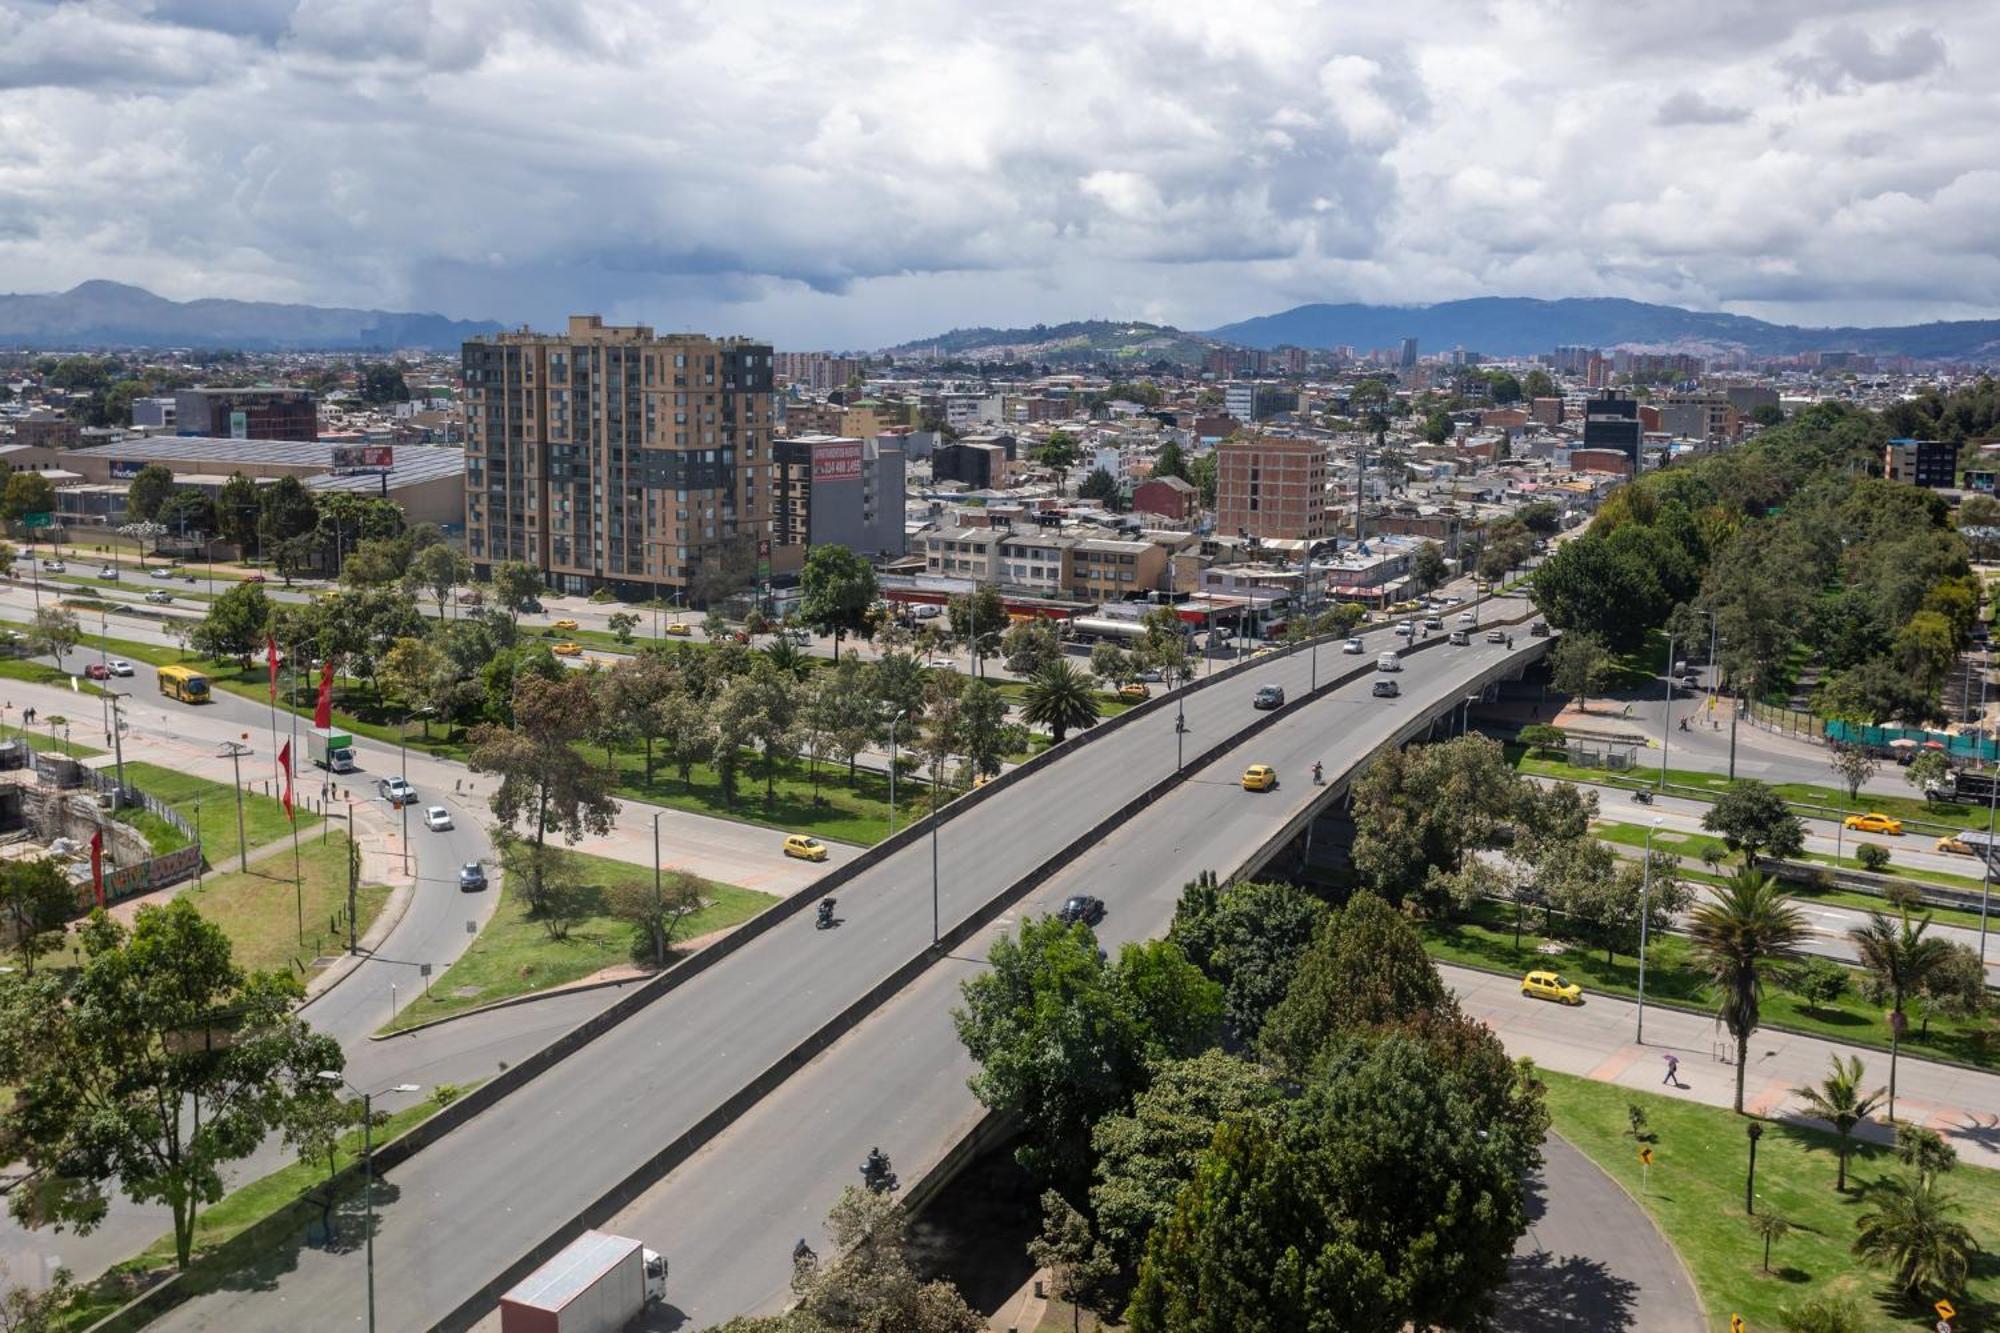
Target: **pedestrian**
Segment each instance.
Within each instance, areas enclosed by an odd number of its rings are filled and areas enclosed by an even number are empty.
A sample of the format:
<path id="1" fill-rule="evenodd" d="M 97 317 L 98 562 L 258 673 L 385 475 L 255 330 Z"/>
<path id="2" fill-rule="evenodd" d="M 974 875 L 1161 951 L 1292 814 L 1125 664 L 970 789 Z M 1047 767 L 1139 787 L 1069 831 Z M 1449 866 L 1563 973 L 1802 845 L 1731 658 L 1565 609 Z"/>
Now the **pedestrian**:
<path id="1" fill-rule="evenodd" d="M 1678 1078 L 1678 1057 L 1672 1053 L 1668 1053 L 1662 1056 L 1667 1070 L 1662 1081 L 1663 1085 L 1671 1085 L 1678 1088 L 1682 1086 Z"/>

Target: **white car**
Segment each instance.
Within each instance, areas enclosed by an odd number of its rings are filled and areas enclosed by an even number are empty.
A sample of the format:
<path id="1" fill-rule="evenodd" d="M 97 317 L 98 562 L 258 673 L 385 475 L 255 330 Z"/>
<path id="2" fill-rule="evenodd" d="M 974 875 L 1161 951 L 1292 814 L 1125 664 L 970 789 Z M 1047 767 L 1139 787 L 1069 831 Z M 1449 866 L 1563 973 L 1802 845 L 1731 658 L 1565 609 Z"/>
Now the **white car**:
<path id="1" fill-rule="evenodd" d="M 1400 637 L 1413 637 L 1415 633 L 1415 627 L 1413 623 L 1409 622 L 1404 622 L 1397 625 L 1395 630 L 1395 634 Z"/>
<path id="2" fill-rule="evenodd" d="M 66 564 L 62 560 L 45 558 L 42 567 L 46 570 L 58 573 L 66 572 Z"/>
<path id="3" fill-rule="evenodd" d="M 1360 638 L 1349 638 L 1343 643 L 1342 653 L 1357 655 L 1362 654 L 1365 650 L 1363 642 Z"/>
<path id="4" fill-rule="evenodd" d="M 1459 625 L 1470 626 L 1476 624 L 1476 614 L 1469 611 L 1467 612 L 1461 612 L 1457 618 Z"/>
<path id="5" fill-rule="evenodd" d="M 426 827 L 433 831 L 443 831 L 452 829 L 454 825 L 452 817 L 448 809 L 442 806 L 429 806 L 425 813 L 424 820 Z"/>
<path id="6" fill-rule="evenodd" d="M 176 576 L 174 570 L 167 566 L 155 566 L 150 572 L 150 577 L 159 580 L 167 580 L 172 579 Z"/>
<path id="7" fill-rule="evenodd" d="M 98 578 L 106 580 L 117 581 L 120 576 L 117 568 L 110 566 L 100 567 L 98 574 Z"/>
<path id="8" fill-rule="evenodd" d="M 122 659 L 109 659 L 106 665 L 111 675 L 121 677 L 130 677 L 134 675 L 134 669 L 131 663 Z"/>

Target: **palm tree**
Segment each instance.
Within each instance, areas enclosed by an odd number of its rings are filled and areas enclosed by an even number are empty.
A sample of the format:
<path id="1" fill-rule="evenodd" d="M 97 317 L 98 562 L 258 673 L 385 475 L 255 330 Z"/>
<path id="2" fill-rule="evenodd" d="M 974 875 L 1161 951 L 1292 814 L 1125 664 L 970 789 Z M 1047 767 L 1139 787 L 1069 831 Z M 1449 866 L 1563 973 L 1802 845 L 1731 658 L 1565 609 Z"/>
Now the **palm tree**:
<path id="1" fill-rule="evenodd" d="M 1956 1151 L 1937 1131 L 1924 1126 L 1906 1123 L 1897 1126 L 1895 1152 L 1901 1162 L 1915 1170 L 1921 1183 L 1932 1183 L 1941 1173 L 1952 1170 L 1958 1164 Z"/>
<path id="2" fill-rule="evenodd" d="M 1763 1240 L 1763 1271 L 1768 1275 L 1771 1246 L 1775 1240 L 1783 1239 L 1792 1227 L 1786 1219 L 1768 1210 L 1752 1216 L 1751 1221 L 1753 1228 Z"/>
<path id="3" fill-rule="evenodd" d="M 811 662 L 789 637 L 781 637 L 774 640 L 762 650 L 767 661 L 780 672 L 794 681 L 803 681 L 811 668 Z"/>
<path id="4" fill-rule="evenodd" d="M 1718 1020 L 1737 1042 L 1734 1110 L 1742 1115 L 1748 1041 L 1758 1026 L 1762 987 L 1775 962 L 1793 953 L 1809 932 L 1804 918 L 1771 877 L 1746 869 L 1735 872 L 1710 901 L 1703 902 L 1692 914 L 1689 929 L 1696 962 L 1719 991 Z"/>
<path id="5" fill-rule="evenodd" d="M 1863 1095 L 1860 1090 L 1865 1066 L 1858 1055 L 1846 1060 L 1835 1054 L 1830 1060 L 1832 1072 L 1817 1087 L 1799 1087 L 1792 1089 L 1793 1095 L 1801 1099 L 1809 1113 L 1830 1123 L 1837 1136 L 1838 1168 L 1836 1191 L 1844 1192 L 1850 1149 L 1850 1135 L 1855 1126 L 1873 1114 L 1883 1095 L 1882 1088 Z"/>
<path id="6" fill-rule="evenodd" d="M 1882 1179 L 1868 1194 L 1873 1210 L 1857 1219 L 1858 1236 L 1851 1249 L 1857 1258 L 1892 1265 L 1899 1288 L 1915 1298 L 1928 1291 L 1943 1293 L 1962 1291 L 1971 1253 L 1978 1248 L 1969 1230 L 1951 1216 L 1960 1210 L 1958 1202 L 1935 1185 L 1900 1176 Z"/>
<path id="7" fill-rule="evenodd" d="M 1070 728 L 1087 728 L 1099 718 L 1099 705 L 1087 677 L 1066 662 L 1055 662 L 1046 666 L 1027 681 L 1025 686 L 1023 715 L 1028 724 L 1049 726 L 1055 744 L 1061 744 Z"/>
<path id="8" fill-rule="evenodd" d="M 1932 919 L 1928 913 L 1913 923 L 1906 908 L 1895 922 L 1882 913 L 1871 911 L 1867 923 L 1848 932 L 1860 960 L 1890 1001 L 1891 1063 L 1887 1095 L 1887 1119 L 1893 1123 L 1900 1037 L 1906 1026 L 1905 1003 L 1947 959 L 1947 942 L 1925 936 Z"/>

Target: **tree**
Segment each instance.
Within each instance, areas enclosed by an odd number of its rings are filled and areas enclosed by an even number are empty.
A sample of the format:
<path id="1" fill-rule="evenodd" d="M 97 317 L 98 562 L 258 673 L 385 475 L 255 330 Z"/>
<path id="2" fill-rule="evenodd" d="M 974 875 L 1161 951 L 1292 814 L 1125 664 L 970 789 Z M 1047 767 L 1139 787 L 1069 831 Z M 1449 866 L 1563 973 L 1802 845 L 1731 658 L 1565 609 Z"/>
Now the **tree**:
<path id="1" fill-rule="evenodd" d="M 1967 944 L 1946 941 L 1936 964 L 1925 977 L 1919 991 L 1922 1013 L 1921 1033 L 1927 1034 L 1931 1016 L 1935 1013 L 1962 1020 L 1974 1019 L 1991 1007 L 1991 997 L 1985 982 L 1985 969 L 1976 950 Z"/>
<path id="2" fill-rule="evenodd" d="M 1300 960 L 1285 998 L 1269 1013 L 1258 1039 L 1258 1053 L 1281 1072 L 1298 1078 L 1312 1067 L 1328 1040 L 1355 1030 L 1407 1019 L 1423 1012 L 1450 1011 L 1453 1002 L 1410 923 L 1381 898 L 1363 891 L 1320 923 L 1311 945 Z"/>
<path id="3" fill-rule="evenodd" d="M 874 567 L 846 546 L 824 543 L 812 546 L 800 576 L 799 619 L 819 633 L 834 636 L 836 658 L 844 634 L 871 635 L 873 622 L 871 611 L 880 591 Z"/>
<path id="4" fill-rule="evenodd" d="M 1785 1238 L 1792 1225 L 1780 1215 L 1767 1208 L 1764 1212 L 1753 1214 L 1750 1219 L 1752 1226 L 1763 1242 L 1762 1271 L 1770 1274 L 1770 1253 L 1773 1242 Z"/>
<path id="5" fill-rule="evenodd" d="M 376 674 L 380 685 L 404 703 L 406 713 L 422 713 L 424 734 L 427 739 L 430 718 L 443 694 L 456 680 L 456 667 L 431 639 L 405 635 L 395 640 L 381 659 Z"/>
<path id="6" fill-rule="evenodd" d="M 1082 1308 L 1100 1309 L 1109 1284 L 1116 1274 L 1116 1267 L 1106 1246 L 1093 1234 L 1089 1220 L 1069 1204 L 1058 1191 L 1048 1190 L 1042 1196 L 1043 1227 L 1039 1235 L 1029 1241 L 1028 1252 L 1032 1262 L 1051 1271 L 1053 1294 L 1073 1306 L 1073 1331 L 1079 1333 Z"/>
<path id="7" fill-rule="evenodd" d="M 436 602 L 440 620 L 444 617 L 454 590 L 472 577 L 472 566 L 467 558 L 443 543 L 437 543 L 422 548 L 412 555 L 403 577 L 405 587 L 413 592 L 421 591 L 429 593 Z"/>
<path id="8" fill-rule="evenodd" d="M 1104 639 L 1093 645 L 1089 657 L 1089 666 L 1092 674 L 1111 688 L 1116 688 L 1137 678 L 1137 669 L 1128 654 L 1116 643 Z"/>
<path id="9" fill-rule="evenodd" d="M 70 1325 L 67 1317 L 79 1292 L 68 1268 L 58 1266 L 51 1275 L 48 1285 L 39 1291 L 9 1283 L 0 1297 L 0 1333 L 63 1333 Z M 0 1260 L 0 1282 L 5 1282 L 7 1276 L 6 1263 Z"/>
<path id="10" fill-rule="evenodd" d="M 536 604 L 544 590 L 544 584 L 539 571 L 531 564 L 521 561 L 504 561 L 493 565 L 491 573 L 491 585 L 495 602 L 509 614 L 511 624 L 517 624 L 520 614 Z"/>
<path id="11" fill-rule="evenodd" d="M 1061 744 L 1071 729 L 1081 729 L 1094 725 L 1099 715 L 1099 705 L 1087 677 L 1066 661 L 1057 661 L 1049 665 L 1025 682 L 1022 717 L 1029 725 L 1049 727 L 1055 744 Z"/>
<path id="12" fill-rule="evenodd" d="M 1753 865 L 1765 851 L 1778 858 L 1798 857 L 1804 850 L 1804 825 L 1790 810 L 1781 796 L 1771 786 L 1754 779 L 1743 779 L 1726 789 L 1703 816 L 1702 828 L 1721 837 L 1731 850 L 1743 854 L 1746 865 Z"/>
<path id="13" fill-rule="evenodd" d="M 175 488 L 175 477 L 171 469 L 159 464 L 147 464 L 134 475 L 128 486 L 126 511 L 129 519 L 150 521 L 155 519 L 164 503 Z"/>
<path id="14" fill-rule="evenodd" d="M 725 728 L 741 736 L 741 742 L 755 745 L 760 753 L 766 786 L 765 799 L 767 805 L 775 799 L 775 770 L 778 762 L 794 758 L 798 750 L 798 718 L 801 694 L 796 679 L 778 670 L 767 659 L 756 661 L 749 673 L 735 678 L 725 687 L 718 707 Z M 730 719 L 740 720 L 740 727 L 731 727 Z"/>
<path id="15" fill-rule="evenodd" d="M 617 807 L 608 793 L 609 777 L 575 747 L 593 731 L 597 721 L 597 703 L 590 681 L 580 673 L 565 672 L 559 681 L 532 675 L 516 675 L 512 697 L 513 726 L 487 723 L 473 729 L 468 766 L 475 772 L 496 774 L 501 780 L 489 803 L 503 828 L 525 827 L 535 850 L 524 895 L 532 911 L 544 911 L 548 904 L 543 893 L 548 861 L 543 855 L 547 833 L 560 831 L 572 845 L 587 833 L 604 837 L 612 827 Z"/>
<path id="16" fill-rule="evenodd" d="M 1225 1121 L 1170 1219 L 1149 1238 L 1128 1318 L 1135 1333 L 1222 1333 L 1226 1330 L 1338 1330 L 1348 1333 L 1387 1333 L 1406 1327 L 1470 1327 L 1483 1322 L 1493 1292 L 1505 1281 L 1510 1251 L 1527 1226 L 1521 1172 L 1537 1155 L 1515 1124 L 1485 1118 L 1484 1072 L 1457 1067 L 1445 1050 L 1401 1033 L 1374 1042 L 1342 1037 L 1300 1099 L 1277 1114 Z"/>
<path id="17" fill-rule="evenodd" d="M 667 658 L 655 652 L 643 652 L 618 662 L 605 675 L 602 682 L 604 708 L 622 718 L 629 733 L 642 741 L 644 748 L 644 784 L 649 787 L 652 783 L 655 744 L 662 732 L 662 719 L 658 705 L 683 684 Z"/>
<path id="18" fill-rule="evenodd" d="M 653 725 L 663 759 L 674 767 L 684 787 L 692 787 L 692 768 L 713 754 L 718 734 L 707 703 L 684 689 L 676 689 L 653 705 Z"/>
<path id="19" fill-rule="evenodd" d="M 1156 1068 L 1150 1085 L 1135 1096 L 1129 1110 L 1099 1119 L 1090 1132 L 1096 1163 L 1089 1204 L 1100 1234 L 1122 1272 L 1135 1275 L 1147 1236 L 1172 1216 L 1177 1195 L 1194 1179 L 1200 1161 L 1222 1123 L 1276 1103 L 1281 1095 L 1274 1074 L 1267 1067 L 1215 1049 Z"/>
<path id="20" fill-rule="evenodd" d="M 192 488 L 174 489 L 159 507 L 154 517 L 160 526 L 184 542 L 191 537 L 213 538 L 218 530 L 218 512 L 214 500 L 203 492 Z"/>
<path id="21" fill-rule="evenodd" d="M 1591 633 L 1571 629 L 1556 642 L 1551 661 L 1551 681 L 1559 691 L 1576 698 L 1579 708 L 1587 710 L 1587 700 L 1602 688 L 1610 667 L 1610 655 L 1601 640 Z"/>
<path id="22" fill-rule="evenodd" d="M 1980 1248 L 1969 1230 L 1954 1218 L 1960 1204 L 1935 1183 L 1894 1176 L 1877 1182 L 1867 1195 L 1871 1210 L 1856 1220 L 1858 1234 L 1851 1250 L 1858 1259 L 1890 1266 L 1898 1289 L 1914 1299 L 1927 1294 L 1962 1294 L 1971 1254 Z"/>
<path id="23" fill-rule="evenodd" d="M 78 911 L 77 892 L 70 882 L 63 863 L 52 857 L 12 859 L 0 863 L 0 920 L 7 922 L 24 974 L 33 975 L 35 958 L 60 949 L 68 920 Z"/>
<path id="24" fill-rule="evenodd" d="M 1854 1128 L 1874 1114 L 1885 1094 L 1881 1088 L 1864 1094 L 1862 1088 L 1865 1068 L 1859 1055 L 1845 1060 L 1836 1054 L 1830 1057 L 1831 1072 L 1819 1085 L 1792 1088 L 1792 1095 L 1800 1099 L 1807 1113 L 1828 1123 L 1836 1134 L 1838 1165 L 1836 1191 L 1844 1193 L 1850 1150 L 1850 1138 Z"/>
<path id="25" fill-rule="evenodd" d="M 656 967 L 666 967 L 673 938 L 682 922 L 704 906 L 705 881 L 687 871 L 668 868 L 661 873 L 658 884 L 645 880 L 618 879 L 606 887 L 605 902 L 611 914 L 636 926 L 642 939 L 649 947 Z"/>
<path id="26" fill-rule="evenodd" d="M 946 612 L 952 635 L 972 649 L 976 667 L 983 670 L 983 661 L 1000 653 L 1003 637 L 1010 624 L 1004 601 L 992 585 L 981 585 L 968 595 L 954 596 L 947 601 Z"/>
<path id="27" fill-rule="evenodd" d="M 1560 757 L 1567 753 L 1567 735 L 1561 728 L 1547 724 L 1530 724 L 1519 728 L 1519 739 L 1523 744 L 1540 753 Z"/>
<path id="28" fill-rule="evenodd" d="M 1195 965 L 1223 986 L 1225 1020 L 1240 1041 L 1252 1043 L 1269 1012 L 1285 997 L 1301 960 L 1328 911 L 1324 903 L 1292 884 L 1240 881 L 1218 890 L 1211 875 L 1185 886 L 1169 936 Z"/>
<path id="29" fill-rule="evenodd" d="M 1431 591 L 1445 583 L 1449 577 L 1449 567 L 1441 547 L 1434 541 L 1426 541 L 1418 546 L 1414 555 L 1412 571 L 1417 589 L 1424 592 Z"/>
<path id="30" fill-rule="evenodd" d="M 1031 461 L 1048 468 L 1056 475 L 1059 495 L 1068 472 L 1074 468 L 1078 460 L 1078 454 L 1075 437 L 1064 431 L 1056 431 L 1051 433 L 1047 440 L 1030 454 Z"/>
<path id="31" fill-rule="evenodd" d="M 56 506 L 55 485 L 42 473 L 15 469 L 8 473 L 4 488 L 0 493 L 0 511 L 8 521 L 20 521 L 29 513 L 53 513 Z"/>
<path id="32" fill-rule="evenodd" d="M 1013 623 L 1002 636 L 1000 648 L 1006 670 L 1021 676 L 1031 676 L 1050 663 L 1061 659 L 1061 646 L 1053 626 L 1048 620 L 1038 617 Z"/>
<path id="33" fill-rule="evenodd" d="M 634 637 L 634 631 L 640 623 L 640 616 L 629 612 L 617 612 L 610 615 L 607 620 L 608 627 L 620 645 L 630 645 Z M 793 646 L 786 639 L 785 646 Z"/>
<path id="34" fill-rule="evenodd" d="M 735 1318 L 717 1328 L 717 1333 L 986 1333 L 987 1319 L 969 1307 L 954 1288 L 944 1281 L 923 1282 L 916 1274 L 907 1252 L 905 1212 L 891 1196 L 849 1186 L 828 1215 L 827 1229 L 832 1246 L 828 1258 L 795 1269 L 793 1286 L 796 1304 L 781 1316 Z"/>
<path id="35" fill-rule="evenodd" d="M 262 507 L 255 482 L 240 473 L 233 473 L 217 492 L 216 503 L 218 534 L 247 557 L 258 540 L 258 522 Z"/>
<path id="36" fill-rule="evenodd" d="M 1879 873 L 1886 869 L 1891 860 L 1891 854 L 1888 848 L 1880 844 L 1862 843 L 1855 848 L 1855 858 L 1864 870 Z"/>
<path id="37" fill-rule="evenodd" d="M 171 1214 L 176 1260 L 183 1270 L 191 1257 L 196 1211 L 224 1196 L 226 1164 L 247 1156 L 302 1109 L 332 1095 L 318 1071 L 342 1069 L 345 1058 L 334 1040 L 313 1033 L 293 1010 L 304 988 L 286 972 L 247 972 L 233 961 L 228 937 L 185 898 L 140 908 L 130 930 L 99 910 L 80 931 L 85 960 L 72 976 L 44 971 L 0 991 L 0 1077 L 16 1094 L 1 1120 L 11 1147 L 39 1180 L 9 1196 L 16 1219 L 90 1230 L 106 1217 L 111 1182 L 136 1202 L 165 1204 Z"/>
<path id="38" fill-rule="evenodd" d="M 1487 737 L 1470 735 L 1435 744 L 1383 751 L 1362 773 L 1352 787 L 1356 834 L 1352 850 L 1352 863 L 1362 879 L 1391 902 L 1399 902 L 1422 889 L 1429 866 L 1455 873 L 1471 849 L 1490 841 L 1502 822 L 1515 812 L 1520 781 L 1508 766 L 1501 745 Z"/>
<path id="39" fill-rule="evenodd" d="M 58 607 L 45 607 L 37 611 L 25 637 L 29 650 L 35 654 L 52 658 L 58 669 L 62 668 L 64 658 L 79 643 L 81 632 L 76 614 Z"/>
<path id="40" fill-rule="evenodd" d="M 292 540 L 311 536 L 319 524 L 318 504 L 312 492 L 307 490 L 297 477 L 287 475 L 256 491 L 259 502 L 258 535 L 266 547 L 274 547 Z"/>
<path id="41" fill-rule="evenodd" d="M 989 970 L 961 983 L 963 1004 L 952 1013 L 960 1039 L 980 1067 L 968 1083 L 984 1105 L 1020 1115 L 1027 1140 L 1016 1156 L 1045 1181 L 1081 1188 L 1089 1178 L 1089 1128 L 1147 1085 L 1147 1057 L 1184 1058 L 1209 1044 L 1220 1021 L 1221 993 L 1168 942 L 1126 946 L 1115 965 L 1102 958 L 1090 929 L 1051 916 L 1025 921 L 1016 934 L 999 937 L 989 952 Z"/>
<path id="42" fill-rule="evenodd" d="M 362 365 L 358 377 L 358 394 L 364 403 L 378 406 L 391 403 L 409 402 L 411 397 L 401 365 L 381 362 L 370 362 Z"/>
<path id="43" fill-rule="evenodd" d="M 1114 504 L 1120 493 L 1119 483 L 1105 468 L 1097 467 L 1090 472 L 1078 488 L 1079 498 L 1099 501 L 1108 504 Z"/>
<path id="44" fill-rule="evenodd" d="M 1954 1169 L 1957 1164 L 1956 1150 L 1947 1143 L 1939 1132 L 1926 1126 L 1905 1122 L 1897 1125 L 1894 1152 L 1900 1162 L 1915 1171 L 1920 1183 L 1933 1183 L 1942 1175 Z"/>
<path id="45" fill-rule="evenodd" d="M 1157 478 L 1175 478 L 1185 481 L 1189 481 L 1186 462 L 1178 442 L 1170 439 L 1161 448 L 1157 455 L 1151 476 Z"/>
<path id="46" fill-rule="evenodd" d="M 1947 958 L 1945 940 L 1926 935 L 1932 919 L 1927 913 L 1913 923 L 1906 907 L 1894 922 L 1882 912 L 1870 911 L 1867 922 L 1850 930 L 1848 937 L 1863 968 L 1869 973 L 1876 992 L 1890 1004 L 1891 1061 L 1888 1085 L 1888 1118 L 1893 1120 L 1900 1039 L 1906 1027 L 1906 1006 Z"/>
<path id="47" fill-rule="evenodd" d="M 1926 750 L 1914 757 L 1905 769 L 1905 779 L 1908 784 L 1923 793 L 1927 801 L 1942 795 L 1949 795 L 1953 789 L 1953 770 L 1949 759 L 1942 752 Z"/>
<path id="48" fill-rule="evenodd" d="M 1545 370 L 1537 368 L 1528 372 L 1521 382 L 1522 395 L 1530 400 L 1558 396 L 1557 386 Z"/>
<path id="49" fill-rule="evenodd" d="M 1850 975 L 1846 967 L 1830 959 L 1814 957 L 1808 959 L 1799 967 L 1792 970 L 1783 981 L 1784 987 L 1804 1000 L 1809 1011 L 1828 1007 L 1848 989 Z"/>
<path id="50" fill-rule="evenodd" d="M 963 755 L 975 773 L 990 777 L 1000 774 L 1005 755 L 1009 752 L 1006 718 L 1007 704 L 998 691 L 984 681 L 972 681 L 965 686 L 958 699 L 956 752 Z"/>
<path id="51" fill-rule="evenodd" d="M 1734 1039 L 1737 1047 L 1734 1110 L 1742 1115 L 1748 1043 L 1759 1024 L 1762 989 L 1779 961 L 1791 956 L 1810 933 L 1804 917 L 1771 877 L 1748 869 L 1740 870 L 1693 910 L 1688 924 L 1694 962 L 1719 992 L 1718 1017 Z"/>
<path id="52" fill-rule="evenodd" d="M 1830 752 L 1828 764 L 1847 790 L 1850 803 L 1855 800 L 1861 787 L 1879 771 L 1880 764 L 1871 751 L 1864 746 L 1832 742 L 1829 747 Z"/>

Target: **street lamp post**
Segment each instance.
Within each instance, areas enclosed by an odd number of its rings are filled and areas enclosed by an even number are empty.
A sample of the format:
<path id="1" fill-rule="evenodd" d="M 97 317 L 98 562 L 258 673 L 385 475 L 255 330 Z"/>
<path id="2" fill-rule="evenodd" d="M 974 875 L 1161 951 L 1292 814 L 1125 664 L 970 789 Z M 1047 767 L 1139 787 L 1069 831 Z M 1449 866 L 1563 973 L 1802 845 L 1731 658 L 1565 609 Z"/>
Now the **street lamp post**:
<path id="1" fill-rule="evenodd" d="M 232 759 L 233 776 L 239 839 L 239 869 L 247 872 L 247 842 L 245 837 L 240 768 L 241 757 L 252 752 L 251 748 L 237 741 L 226 741 L 218 752 L 219 757 L 228 757 Z"/>
<path id="2" fill-rule="evenodd" d="M 1754 1180 L 1758 1142 L 1763 1132 L 1763 1127 L 1760 1122 L 1753 1120 L 1746 1125 L 1746 1133 L 1748 1140 L 1748 1165 L 1745 1190 L 1745 1206 L 1747 1215 L 1754 1215 Z"/>
<path id="3" fill-rule="evenodd" d="M 938 798 L 941 789 L 938 780 L 939 774 L 934 773 L 932 791 L 931 832 L 933 920 L 933 946 L 937 944 L 940 937 L 939 878 L 939 848 L 938 833 L 941 816 L 941 805 Z"/>
<path id="4" fill-rule="evenodd" d="M 1666 668 L 1664 674 L 1666 678 L 1666 705 L 1663 713 L 1662 734 L 1662 753 L 1658 786 L 1659 791 L 1664 793 L 1667 783 L 1668 761 L 1668 751 L 1672 720 L 1672 705 L 1674 696 L 1673 681 L 1673 653 L 1674 637 L 1670 634 L 1667 639 Z"/>
<path id="5" fill-rule="evenodd" d="M 373 1254 L 374 1213 L 373 1207 L 372 1132 L 372 1101 L 374 1094 L 355 1089 L 338 1070 L 322 1070 L 316 1076 L 323 1081 L 344 1086 L 361 1097 L 363 1105 L 363 1162 L 364 1168 L 365 1232 L 367 1311 L 367 1327 L 370 1333 L 376 1331 L 376 1311 Z M 419 1091 L 418 1085 L 403 1083 L 384 1090 L 381 1095 Z"/>
<path id="6" fill-rule="evenodd" d="M 891 720 L 890 729 L 891 763 L 889 774 L 889 793 L 888 832 L 893 835 L 895 828 L 895 793 L 897 770 L 897 751 L 898 733 L 901 719 L 907 714 L 908 708 L 896 710 Z"/>
<path id="7" fill-rule="evenodd" d="M 1647 832 L 1644 864 L 1642 872 L 1641 909 L 1641 933 L 1638 962 L 1638 992 L 1635 1043 L 1643 1046 L 1643 1024 L 1645 993 L 1645 977 L 1648 941 L 1650 872 L 1652 867 L 1651 852 L 1654 833 L 1662 826 L 1663 818 L 1655 815 Z"/>
<path id="8" fill-rule="evenodd" d="M 656 810 L 652 817 L 655 898 L 654 909 L 656 924 L 664 903 L 660 840 L 660 819 L 665 810 Z M 666 960 L 663 951 L 656 958 L 656 964 L 664 968 Z"/>

